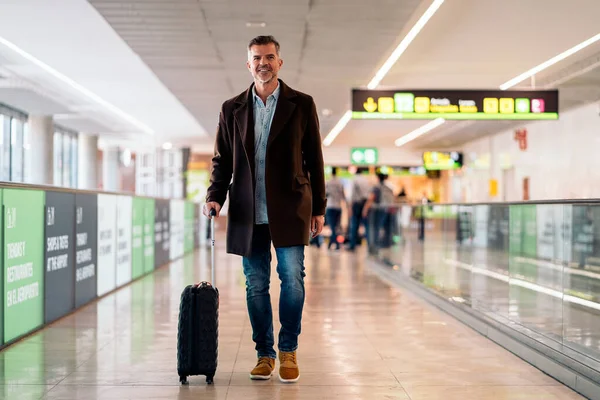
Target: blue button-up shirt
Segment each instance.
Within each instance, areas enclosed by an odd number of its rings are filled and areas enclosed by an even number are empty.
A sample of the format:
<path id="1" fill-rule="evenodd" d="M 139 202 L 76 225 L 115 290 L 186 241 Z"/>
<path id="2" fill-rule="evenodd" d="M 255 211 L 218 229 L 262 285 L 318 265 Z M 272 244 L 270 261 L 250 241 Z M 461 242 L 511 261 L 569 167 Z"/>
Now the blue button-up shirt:
<path id="1" fill-rule="evenodd" d="M 255 176 L 256 180 L 255 197 L 255 219 L 256 224 L 268 224 L 266 195 L 265 174 L 265 163 L 268 139 L 275 110 L 280 90 L 279 83 L 277 87 L 267 99 L 266 106 L 253 88 L 253 110 L 254 122 L 255 144 Z"/>

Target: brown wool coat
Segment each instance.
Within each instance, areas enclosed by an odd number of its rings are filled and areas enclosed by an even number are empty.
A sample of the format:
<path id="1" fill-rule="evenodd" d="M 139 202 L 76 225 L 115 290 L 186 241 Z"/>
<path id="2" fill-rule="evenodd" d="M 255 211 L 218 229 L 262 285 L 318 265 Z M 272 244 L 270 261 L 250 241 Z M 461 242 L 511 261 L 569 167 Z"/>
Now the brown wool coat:
<path id="1" fill-rule="evenodd" d="M 279 79 L 280 92 L 268 140 L 265 173 L 267 208 L 271 237 L 275 248 L 309 244 L 311 216 L 325 215 L 326 203 L 323 157 L 317 110 L 312 97 L 291 88 Z M 255 219 L 254 194 L 255 183 L 254 166 L 255 155 L 252 84 L 245 92 L 223 103 L 220 114 L 211 169 L 210 185 L 207 192 L 206 202 L 215 201 L 222 205 L 229 193 L 229 204 L 227 232 L 227 252 L 243 256 L 251 255 L 251 243 Z"/>

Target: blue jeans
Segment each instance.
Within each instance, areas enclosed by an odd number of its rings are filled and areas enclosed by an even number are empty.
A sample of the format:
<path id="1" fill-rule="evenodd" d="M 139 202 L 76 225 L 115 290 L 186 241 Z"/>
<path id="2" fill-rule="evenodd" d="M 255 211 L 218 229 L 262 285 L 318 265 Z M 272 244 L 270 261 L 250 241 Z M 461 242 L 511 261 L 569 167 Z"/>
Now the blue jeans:
<path id="1" fill-rule="evenodd" d="M 271 259 L 271 241 L 268 225 L 255 225 L 252 243 L 252 253 L 250 257 L 243 257 L 243 268 L 246 279 L 246 297 L 248 310 L 253 332 L 253 338 L 258 357 L 268 357 L 275 358 L 272 308 L 269 290 L 270 285 Z M 304 279 L 305 275 L 304 258 L 304 245 L 275 249 L 278 264 L 277 269 L 281 284 L 279 307 L 279 317 L 281 325 L 278 340 L 278 347 L 280 351 L 287 352 L 295 351 L 298 346 L 298 337 L 301 331 L 301 321 L 305 295 Z"/>
<path id="2" fill-rule="evenodd" d="M 334 243 L 337 249 L 340 249 L 340 244 L 337 240 L 338 233 L 337 232 L 337 228 L 341 218 L 342 209 L 338 208 L 328 208 L 326 211 L 325 222 L 330 226 L 331 230 L 331 235 L 328 247 L 329 250 Z"/>
<path id="3" fill-rule="evenodd" d="M 356 202 L 352 204 L 352 214 L 350 222 L 350 242 L 349 249 L 354 250 L 357 244 L 358 240 L 358 234 L 359 228 L 362 223 L 365 228 L 365 237 L 368 237 L 368 224 L 367 219 L 362 217 L 363 208 L 366 202 L 365 200 L 360 202 Z"/>

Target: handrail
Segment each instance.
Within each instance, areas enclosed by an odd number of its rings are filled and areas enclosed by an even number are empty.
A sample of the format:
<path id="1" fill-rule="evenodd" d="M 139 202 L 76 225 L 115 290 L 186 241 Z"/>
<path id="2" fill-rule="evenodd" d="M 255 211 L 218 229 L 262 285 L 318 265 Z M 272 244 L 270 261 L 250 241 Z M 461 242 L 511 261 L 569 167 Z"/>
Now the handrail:
<path id="1" fill-rule="evenodd" d="M 501 206 L 506 205 L 506 206 L 515 205 L 542 205 L 547 204 L 551 205 L 592 204 L 600 204 L 600 199 L 596 198 L 590 199 L 562 199 L 540 200 L 519 201 L 499 202 L 484 202 L 462 203 L 430 203 L 426 206 L 468 206 L 489 205 Z M 419 203 L 411 205 L 418 206 L 425 206 L 425 205 Z"/>
<path id="2" fill-rule="evenodd" d="M 113 191 L 113 192 L 95 190 L 85 189 L 79 189 L 63 187 L 51 185 L 35 184 L 15 182 L 10 182 L 0 181 L 0 189 L 4 188 L 9 189 L 41 190 L 77 194 L 101 194 L 125 196 L 138 197 L 136 198 L 159 200 L 173 200 L 173 198 L 165 197 L 155 197 L 140 195 L 134 193 Z M 182 198 L 179 200 L 187 200 Z"/>

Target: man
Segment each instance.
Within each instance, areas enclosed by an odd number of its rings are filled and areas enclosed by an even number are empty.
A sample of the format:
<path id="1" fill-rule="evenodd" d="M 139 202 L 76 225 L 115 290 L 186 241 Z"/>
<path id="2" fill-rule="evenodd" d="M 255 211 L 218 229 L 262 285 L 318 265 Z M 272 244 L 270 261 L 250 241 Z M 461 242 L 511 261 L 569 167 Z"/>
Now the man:
<path id="1" fill-rule="evenodd" d="M 365 229 L 365 236 L 367 236 L 367 223 L 365 218 L 363 218 L 362 213 L 372 186 L 369 181 L 368 177 L 364 174 L 368 172 L 368 168 L 363 167 L 359 167 L 354 177 L 352 186 L 350 220 L 350 244 L 347 250 L 354 251 L 358 241 L 358 234 L 361 223 Z"/>
<path id="2" fill-rule="evenodd" d="M 273 321 L 269 290 L 270 281 L 271 241 L 274 245 L 278 263 L 277 270 L 281 283 L 279 310 L 281 328 L 278 338 L 280 368 L 279 377 L 284 382 L 296 382 L 300 375 L 296 355 L 305 295 L 304 280 L 304 246 L 308 246 L 310 236 L 315 237 L 323 228 L 326 205 L 323 158 L 317 111 L 312 97 L 291 88 L 278 78 L 278 73 L 283 64 L 279 43 L 271 36 L 258 36 L 249 43 L 247 66 L 255 82 L 243 93 L 223 103 L 219 120 L 209 186 L 203 213 L 208 216 L 211 209 L 215 209 L 218 215 L 228 193 L 230 200 L 227 231 L 227 252 L 243 256 L 247 303 L 258 360 L 250 375 L 251 379 L 269 379 L 274 371 L 276 354 L 274 350 Z"/>
<path id="3" fill-rule="evenodd" d="M 345 194 L 342 182 L 337 177 L 337 167 L 332 167 L 332 177 L 326 184 L 327 207 L 325 220 L 331 229 L 331 235 L 328 246 L 329 250 L 335 243 L 336 250 L 340 250 L 340 244 L 337 238 L 338 235 L 337 228 L 340 222 L 342 213 L 342 203 L 347 207 Z"/>

